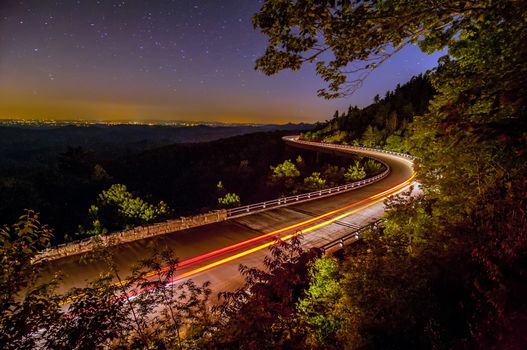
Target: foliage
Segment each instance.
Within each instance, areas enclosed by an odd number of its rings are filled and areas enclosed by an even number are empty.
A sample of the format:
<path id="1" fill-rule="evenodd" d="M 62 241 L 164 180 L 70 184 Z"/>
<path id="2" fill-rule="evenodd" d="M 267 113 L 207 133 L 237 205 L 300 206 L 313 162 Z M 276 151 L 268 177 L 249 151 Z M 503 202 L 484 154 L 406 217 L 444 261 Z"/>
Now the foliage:
<path id="1" fill-rule="evenodd" d="M 1 271 L 0 282 L 1 307 L 0 312 L 0 347 L 4 349 L 34 349 L 37 343 L 32 335 L 40 330 L 44 324 L 48 324 L 54 320 L 59 312 L 58 308 L 59 298 L 53 293 L 56 285 L 59 281 L 59 276 L 55 276 L 49 283 L 38 283 L 42 266 L 42 262 L 32 262 L 39 250 L 48 246 L 52 235 L 51 230 L 46 226 L 41 225 L 38 219 L 38 215 L 31 211 L 26 211 L 13 226 L 4 225 L 0 230 Z"/>
<path id="2" fill-rule="evenodd" d="M 200 341 L 193 338 L 192 331 L 208 323 L 209 313 L 207 307 L 210 291 L 207 283 L 199 287 L 191 281 L 174 284 L 170 284 L 175 276 L 177 261 L 169 250 L 155 250 L 151 258 L 141 261 L 133 270 L 130 276 L 122 276 L 115 266 L 112 255 L 102 246 L 91 258 L 103 259 L 107 262 L 108 272 L 85 288 L 77 288 L 70 291 L 66 296 L 69 301 L 67 312 L 62 318 L 50 325 L 50 332 L 46 338 L 48 348 L 92 348 L 100 346 L 123 348 L 194 348 L 194 344 Z M 189 330 L 189 336 L 186 340 L 180 335 L 186 326 Z M 137 290 L 148 291 L 139 294 Z"/>
<path id="3" fill-rule="evenodd" d="M 37 250 L 47 246 L 51 233 L 49 229 L 38 222 L 38 216 L 29 210 L 18 222 L 10 227 L 4 226 L 0 234 L 3 272 L 0 281 L 2 309 L 0 316 L 0 346 L 4 349 L 74 349 L 117 348 L 198 349 L 204 341 L 204 335 L 210 332 L 214 324 L 208 307 L 210 292 L 208 282 L 200 286 L 190 281 L 171 284 L 175 276 L 177 261 L 170 250 L 155 250 L 151 258 L 139 262 L 129 276 L 121 276 L 108 249 L 102 245 L 85 260 L 100 259 L 107 263 L 107 271 L 85 287 L 72 289 L 62 296 L 55 291 L 59 281 L 57 276 L 50 281 L 40 280 L 43 263 L 34 260 Z M 148 291 L 138 294 L 137 290 Z M 187 336 L 182 336 L 184 330 Z"/>
<path id="4" fill-rule="evenodd" d="M 218 198 L 218 204 L 219 204 L 223 207 L 236 207 L 241 205 L 241 201 L 239 196 L 237 194 L 233 193 L 226 193 L 225 196 L 221 197 Z"/>
<path id="5" fill-rule="evenodd" d="M 162 200 L 156 205 L 149 204 L 139 197 L 134 197 L 132 193 L 128 192 L 126 186 L 121 184 L 114 184 L 107 190 L 102 191 L 97 198 L 97 203 L 89 208 L 89 216 L 93 219 L 92 228 L 87 232 L 91 234 L 98 234 L 105 233 L 109 230 L 117 230 L 132 227 L 157 220 L 167 214 L 169 208 Z"/>
<path id="6" fill-rule="evenodd" d="M 208 348 L 217 349 L 233 348 L 231 349 L 303 349 L 304 330 L 298 326 L 292 318 L 296 312 L 296 304 L 308 286 L 308 263 L 320 253 L 313 250 L 306 252 L 301 249 L 299 240 L 293 239 L 291 243 L 281 242 L 270 247 L 270 255 L 264 260 L 265 270 L 241 266 L 240 271 L 245 277 L 245 284 L 234 292 L 225 292 L 221 294 L 222 303 L 217 307 L 219 320 L 218 327 L 209 339 L 210 343 Z"/>
<path id="7" fill-rule="evenodd" d="M 297 191 L 296 178 L 300 176 L 300 172 L 294 163 L 289 159 L 275 166 L 270 167 L 272 173 L 270 177 L 270 182 L 281 189 L 282 194 L 287 193 L 294 193 Z"/>
<path id="8" fill-rule="evenodd" d="M 279 179 L 286 178 L 294 178 L 300 176 L 300 173 L 297 168 L 295 164 L 289 159 L 273 167 L 270 168 L 273 172 L 273 178 Z"/>
<path id="9" fill-rule="evenodd" d="M 336 165 L 327 164 L 327 165 L 322 168 L 322 178 L 326 181 L 329 186 L 330 187 L 334 187 L 339 185 L 343 183 L 344 177 L 345 169 Z"/>
<path id="10" fill-rule="evenodd" d="M 78 128 L 64 126 L 55 128 L 9 127 L 0 127 L 0 222 L 15 222 L 24 208 L 31 208 L 40 213 L 40 217 L 54 228 L 53 245 L 60 244 L 68 240 L 65 235 L 73 236 L 79 225 L 89 228 L 93 221 L 86 212 L 100 193 L 115 183 L 123 183 L 138 193 L 145 200 L 153 204 L 162 199 L 172 209 L 171 216 L 186 216 L 217 208 L 217 198 L 215 187 L 218 179 L 222 179 L 226 187 L 249 203 L 262 201 L 274 198 L 278 195 L 267 187 L 268 167 L 287 158 L 286 147 L 281 138 L 292 131 L 266 132 L 255 132 L 269 127 L 211 127 L 201 126 L 181 128 L 162 126 L 85 126 Z M 308 128 L 308 124 L 295 126 L 280 126 L 281 129 Z M 232 134 L 250 133 L 232 138 Z M 216 141 L 208 141 L 221 137 L 229 137 Z M 74 151 L 80 143 L 82 148 Z"/>
<path id="11" fill-rule="evenodd" d="M 344 175 L 345 179 L 349 182 L 358 181 L 364 179 L 366 176 L 366 172 L 363 166 L 361 166 L 359 162 L 355 160 L 354 164 L 350 165 Z"/>
<path id="12" fill-rule="evenodd" d="M 2 340 L 21 348 L 32 347 L 37 336 L 51 347 L 90 348 L 112 344 L 135 347 L 166 348 L 175 342 L 181 347 L 264 349 L 343 348 L 379 349 L 438 348 L 520 349 L 525 346 L 527 250 L 527 181 L 527 145 L 525 96 L 527 78 L 525 13 L 522 1 L 430 2 L 381 1 L 375 2 L 267 0 L 253 21 L 270 39 L 269 48 L 257 64 L 269 74 L 285 68 L 300 68 L 301 63 L 323 57 L 322 53 L 331 49 L 333 56 L 330 63 L 319 62 L 317 70 L 330 83 L 329 90 L 320 93 L 329 96 L 350 92 L 355 86 L 346 84 L 343 70 L 353 61 L 366 62 L 371 69 L 409 42 L 418 42 L 428 53 L 448 46 L 448 52 L 430 78 L 437 92 L 426 115 L 414 118 L 410 133 L 396 133 L 405 129 L 399 110 L 394 114 L 378 96 L 372 123 L 362 124 L 362 132 L 349 135 L 357 142 L 371 126 L 365 139 L 386 141 L 389 136 L 411 137 L 406 144 L 418 158 L 416 164 L 422 193 L 409 192 L 387 201 L 386 225 L 363 234 L 360 242 L 346 253 L 338 270 L 335 261 L 325 258 L 312 263 L 320 252 L 303 252 L 298 244 L 273 246 L 271 257 L 265 260 L 266 270 L 243 267 L 246 284 L 236 291 L 224 294 L 214 322 L 205 306 L 208 297 L 207 286 L 191 286 L 179 304 L 165 299 L 171 268 L 164 270 L 165 263 L 147 263 L 162 279 L 150 280 L 149 269 L 137 269 L 131 278 L 122 278 L 109 261 L 109 274 L 85 289 L 69 294 L 74 318 L 63 317 L 47 287 L 32 288 L 37 292 L 19 301 L 15 297 L 34 272 L 30 261 L 36 240 L 26 240 L 24 235 L 45 232 L 25 217 L 18 226 L 3 229 L 1 247 L 6 265 L 2 281 L 3 295 Z M 337 114 L 330 123 L 318 125 L 311 135 L 330 135 L 351 120 Z M 190 317 L 190 337 L 179 337 L 180 319 L 171 315 Z M 147 317 L 156 305 L 170 306 L 165 319 Z M 136 285 L 153 287 L 154 292 L 128 297 Z M 36 333 L 38 322 L 51 325 L 48 332 Z M 360 172 L 361 164 L 352 166 Z"/>
<path id="13" fill-rule="evenodd" d="M 374 3 L 349 1 L 322 1 L 314 3 L 310 1 L 294 1 L 266 0 L 258 13 L 253 18 L 254 26 L 270 39 L 265 54 L 257 60 L 256 67 L 267 74 L 274 74 L 285 69 L 299 70 L 304 63 L 316 63 L 316 72 L 328 83 L 328 87 L 318 91 L 319 95 L 329 98 L 341 96 L 354 92 L 371 71 L 409 44 L 419 43 L 421 47 L 429 52 L 442 48 L 455 42 L 457 33 L 474 25 L 483 25 L 487 19 L 483 14 L 492 8 L 493 1 L 484 2 L 480 7 L 472 2 L 452 1 L 447 4 L 423 1 L 415 4 L 401 1 L 383 1 Z M 507 2 L 503 0 L 501 7 L 505 7 Z"/>
<path id="14" fill-rule="evenodd" d="M 364 164 L 364 168 L 368 175 L 374 175 L 380 173 L 384 166 L 379 162 L 372 159 L 368 159 Z"/>
<path id="15" fill-rule="evenodd" d="M 303 184 L 305 189 L 309 191 L 314 191 L 326 188 L 326 180 L 322 178 L 321 177 L 319 172 L 314 172 L 309 176 L 305 178 L 304 179 Z"/>
<path id="16" fill-rule="evenodd" d="M 224 188 L 223 183 L 221 180 L 217 183 L 217 191 L 218 197 L 217 202 L 218 200 L 218 205 L 223 208 L 236 207 L 241 205 L 241 200 L 239 196 L 237 194 L 233 193 L 228 193 L 226 189 Z"/>
<path id="17" fill-rule="evenodd" d="M 370 122 L 360 124 L 359 132 L 353 133 L 352 118 L 336 115 L 331 121 L 319 125 L 305 137 L 319 139 L 336 134 L 341 130 L 350 131 L 350 142 L 407 150 L 418 157 L 416 168 L 423 192 L 420 197 L 411 201 L 401 198 L 391 202 L 386 229 L 367 237 L 364 248 L 349 253 L 343 268 L 343 298 L 336 304 L 335 315 L 342 318 L 342 329 L 335 333 L 346 348 L 521 348 L 526 339 L 521 330 L 527 319 L 526 299 L 518 296 L 526 291 L 525 274 L 525 177 L 527 161 L 527 133 L 525 100 L 527 84 L 527 27 L 523 2 L 510 0 L 419 2 L 393 1 L 362 2 L 356 1 L 294 1 L 266 0 L 254 20 L 254 25 L 270 38 L 267 51 L 257 62 L 257 67 L 270 75 L 287 68 L 299 69 L 303 63 L 316 61 L 317 72 L 330 85 L 318 93 L 326 97 L 342 96 L 354 91 L 369 73 L 406 45 L 417 44 L 427 53 L 447 49 L 438 66 L 426 79 L 433 87 L 435 94 L 427 109 L 428 100 L 418 93 L 419 100 L 394 101 L 395 95 L 375 99 L 368 115 Z M 338 314 L 340 308 L 348 312 Z M 352 109 L 351 114 L 360 115 Z"/>
<path id="18" fill-rule="evenodd" d="M 350 106 L 347 111 L 340 114 L 337 112 L 332 119 L 323 123 L 318 123 L 313 130 L 304 132 L 301 137 L 306 140 L 332 142 L 342 144 L 350 144 L 390 149 L 400 151 L 407 151 L 402 139 L 409 136 L 411 132 L 409 125 L 416 115 L 421 115 L 426 112 L 430 98 L 435 93 L 427 76 L 418 75 L 405 84 L 397 86 L 393 92 L 388 91 L 384 97 L 376 99 L 374 103 L 362 109 Z"/>
<path id="19" fill-rule="evenodd" d="M 299 302 L 297 306 L 297 310 L 301 325 L 306 328 L 306 343 L 311 348 L 330 348 L 333 346 L 340 348 L 335 341 L 336 340 L 334 336 L 340 327 L 339 320 L 332 311 L 342 294 L 342 288 L 339 281 L 339 266 L 337 260 L 333 258 L 322 256 L 311 263 L 309 274 L 310 284 L 306 290 L 305 295 Z"/>

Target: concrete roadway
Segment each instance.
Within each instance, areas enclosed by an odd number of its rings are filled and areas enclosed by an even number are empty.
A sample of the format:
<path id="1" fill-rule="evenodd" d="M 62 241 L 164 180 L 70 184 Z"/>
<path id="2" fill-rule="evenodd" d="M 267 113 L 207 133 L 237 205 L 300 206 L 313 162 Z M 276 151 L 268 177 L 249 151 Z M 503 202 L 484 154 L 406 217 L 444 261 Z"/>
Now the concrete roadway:
<path id="1" fill-rule="evenodd" d="M 117 266 L 124 277 L 138 260 L 150 257 L 150 246 L 170 247 L 183 264 L 179 275 L 181 280 L 191 278 L 198 283 L 210 281 L 214 293 L 226 290 L 232 290 L 241 285 L 243 280 L 238 271 L 239 264 L 251 266 L 262 266 L 264 256 L 268 254 L 268 247 L 273 241 L 273 237 L 280 237 L 284 238 L 301 233 L 302 243 L 305 248 L 318 247 L 381 217 L 384 211 L 383 200 L 392 194 L 407 188 L 412 183 L 413 175 L 412 163 L 404 158 L 379 152 L 353 150 L 354 153 L 381 159 L 390 166 L 391 172 L 387 177 L 371 185 L 338 195 L 261 212 L 234 219 L 128 243 L 112 248 Z M 79 262 L 79 256 L 71 256 L 50 262 L 46 265 L 43 278 L 47 279 L 52 274 L 61 270 L 64 274 L 64 281 L 58 290 L 63 292 L 73 287 L 81 287 L 98 276 L 105 268 L 104 262 L 97 261 L 86 264 Z M 321 150 L 322 144 L 316 147 L 294 144 L 301 147 Z M 340 150 L 337 152 L 352 152 L 349 150 Z"/>

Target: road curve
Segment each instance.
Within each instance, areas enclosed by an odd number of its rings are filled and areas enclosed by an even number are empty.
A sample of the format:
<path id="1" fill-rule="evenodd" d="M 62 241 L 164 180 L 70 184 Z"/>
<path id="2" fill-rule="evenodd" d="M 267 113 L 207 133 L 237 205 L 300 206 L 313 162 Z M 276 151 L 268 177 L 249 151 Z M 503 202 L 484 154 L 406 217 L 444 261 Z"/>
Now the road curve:
<path id="1" fill-rule="evenodd" d="M 268 247 L 278 238 L 286 240 L 298 235 L 302 235 L 302 243 L 307 248 L 321 246 L 340 237 L 346 233 L 382 216 L 384 199 L 409 187 L 413 181 L 414 174 L 411 160 L 397 155 L 362 149 L 350 149 L 342 146 L 320 143 L 300 143 L 294 136 L 285 140 L 292 146 L 327 152 L 353 153 L 380 159 L 391 168 L 389 175 L 376 183 L 348 192 L 330 197 L 273 209 L 234 219 L 128 243 L 112 248 L 117 266 L 124 276 L 128 273 L 136 262 L 149 256 L 151 246 L 171 247 L 180 260 L 178 280 L 191 278 L 197 282 L 211 281 L 213 292 L 234 289 L 243 282 L 238 270 L 239 263 L 250 266 L 261 266 Z M 73 287 L 81 287 L 105 270 L 104 263 L 96 261 L 86 264 L 79 262 L 79 256 L 71 256 L 46 263 L 42 279 L 47 279 L 58 271 L 63 271 L 64 278 L 59 290 L 63 292 Z"/>

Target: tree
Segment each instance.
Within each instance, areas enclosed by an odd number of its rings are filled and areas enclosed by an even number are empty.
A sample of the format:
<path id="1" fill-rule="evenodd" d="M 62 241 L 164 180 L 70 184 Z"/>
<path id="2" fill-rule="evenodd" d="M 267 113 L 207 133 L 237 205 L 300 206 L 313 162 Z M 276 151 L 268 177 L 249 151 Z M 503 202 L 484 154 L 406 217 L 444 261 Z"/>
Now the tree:
<path id="1" fill-rule="evenodd" d="M 157 205 L 149 204 L 139 197 L 135 197 L 132 193 L 128 192 L 126 186 L 121 184 L 114 184 L 108 190 L 104 190 L 98 197 L 96 203 L 89 208 L 89 214 L 92 219 L 92 228 L 87 232 L 91 234 L 99 234 L 108 232 L 108 230 L 117 230 L 153 222 L 161 218 L 168 213 L 168 206 L 161 200 Z"/>
<path id="2" fill-rule="evenodd" d="M 52 235 L 51 230 L 46 226 L 39 223 L 38 214 L 31 211 L 27 211 L 20 217 L 18 222 L 10 226 L 4 225 L 0 230 L 1 269 L 0 274 L 0 347 L 4 349 L 33 349 L 37 347 L 37 339 L 34 335 L 40 331 L 43 325 L 53 322 L 60 313 L 59 308 L 60 298 L 53 293 L 59 280 L 59 275 L 45 283 L 38 282 L 41 275 L 42 261 L 33 261 L 38 251 L 48 246 Z"/>
<path id="3" fill-rule="evenodd" d="M 270 247 L 270 255 L 264 259 L 264 269 L 251 268 L 244 266 L 240 266 L 240 270 L 245 279 L 245 284 L 234 292 L 225 292 L 220 294 L 221 302 L 217 308 L 219 322 L 209 339 L 208 349 L 304 349 L 305 330 L 295 320 L 296 306 L 309 282 L 308 263 L 320 254 L 318 250 L 305 251 L 301 248 L 299 239 L 293 239 L 290 243 L 281 241 Z"/>
<path id="4" fill-rule="evenodd" d="M 329 84 L 327 88 L 319 90 L 319 95 L 330 98 L 345 95 L 353 92 L 362 85 L 363 80 L 377 67 L 408 45 L 418 43 L 422 49 L 431 52 L 454 44 L 464 39 L 465 33 L 484 26 L 489 20 L 497 23 L 496 18 L 510 15 L 512 9 L 521 7 L 520 3 L 513 1 L 485 1 L 480 4 L 468 1 L 452 1 L 442 2 L 422 1 L 418 3 L 399 1 L 381 1 L 373 3 L 356 1 L 322 1 L 315 3 L 308 1 L 294 1 L 266 0 L 260 10 L 253 18 L 253 25 L 269 38 L 269 43 L 264 55 L 257 60 L 256 67 L 267 74 L 274 74 L 285 69 L 298 70 L 305 63 L 316 63 L 317 73 Z"/>
<path id="5" fill-rule="evenodd" d="M 217 184 L 217 191 L 218 197 L 217 202 L 218 200 L 218 205 L 223 208 L 236 207 L 241 205 L 241 201 L 239 196 L 235 193 L 231 193 L 227 192 L 223 185 L 223 182 L 220 180 Z"/>
<path id="6" fill-rule="evenodd" d="M 116 267 L 112 253 L 102 246 L 87 259 L 101 259 L 106 262 L 108 271 L 95 281 L 90 282 L 89 287 L 73 289 L 67 295 L 68 300 L 72 301 L 68 306 L 68 316 L 53 324 L 48 341 L 49 348 L 93 348 L 111 345 L 118 348 L 168 348 L 183 349 L 201 341 L 194 336 L 199 328 L 201 336 L 209 330 L 204 328 L 211 324 L 207 304 L 211 292 L 207 281 L 201 287 L 190 280 L 176 284 L 172 283 L 175 277 L 178 261 L 168 249 L 161 250 L 154 248 L 152 256 L 134 265 L 130 275 L 124 277 Z M 184 328 L 188 330 L 188 337 L 184 340 L 181 334 Z"/>
<path id="7" fill-rule="evenodd" d="M 381 138 L 379 131 L 376 127 L 372 127 L 371 125 L 367 127 L 367 128 L 360 140 L 360 144 L 363 146 L 368 147 L 379 147 L 379 145 Z"/>
<path id="8" fill-rule="evenodd" d="M 326 180 L 326 181 L 329 186 L 334 187 L 339 185 L 343 183 L 344 177 L 345 169 L 335 165 L 331 165 L 329 164 L 323 167 L 322 177 Z"/>
<path id="9" fill-rule="evenodd" d="M 390 112 L 388 117 L 386 121 L 386 127 L 388 131 L 388 132 L 392 133 L 393 132 L 397 129 L 398 125 L 398 118 L 397 113 L 395 110 Z"/>
<path id="10" fill-rule="evenodd" d="M 419 200 L 409 202 L 402 200 L 391 208 L 384 237 L 371 237 L 369 250 L 359 252 L 351 262 L 353 281 L 346 290 L 350 296 L 344 303 L 355 314 L 346 328 L 351 347 L 460 347 L 490 348 L 501 347 L 520 348 L 525 339 L 512 325 L 523 324 L 527 318 L 526 299 L 517 297 L 526 287 L 521 275 L 527 273 L 526 265 L 513 263 L 527 259 L 524 247 L 527 239 L 519 228 L 516 213 L 523 212 L 524 203 L 515 195 L 523 191 L 527 169 L 526 126 L 525 118 L 527 87 L 527 29 L 523 2 L 510 0 L 460 1 L 382 1 L 370 2 L 348 1 L 291 1 L 267 0 L 254 19 L 254 25 L 270 38 L 266 53 L 257 62 L 257 68 L 270 75 L 286 68 L 298 69 L 306 62 L 316 62 L 317 73 L 330 85 L 318 93 L 328 98 L 346 95 L 358 88 L 370 72 L 407 45 L 416 43 L 428 54 L 448 47 L 447 54 L 439 60 L 439 65 L 429 76 L 436 93 L 427 110 L 425 101 L 411 101 L 422 115 L 415 118 L 410 130 L 409 151 L 417 156 L 416 169 L 424 194 Z M 394 100 L 402 109 L 406 103 Z M 426 339 L 418 335 L 429 334 Z"/>
<path id="11" fill-rule="evenodd" d="M 310 176 L 306 177 L 303 182 L 304 184 L 304 188 L 309 191 L 313 191 L 320 190 L 326 188 L 326 180 L 322 178 L 321 179 L 320 172 L 313 172 Z"/>
<path id="12" fill-rule="evenodd" d="M 154 250 L 152 257 L 139 262 L 128 276 L 124 276 L 117 270 L 111 251 L 101 244 L 83 261 L 88 263 L 93 259 L 99 259 L 107 263 L 107 271 L 94 281 L 90 281 L 87 287 L 75 288 L 62 295 L 55 291 L 60 280 L 57 276 L 48 281 L 41 280 L 41 272 L 44 267 L 43 261 L 36 260 L 38 250 L 48 246 L 52 231 L 48 227 L 39 223 L 37 214 L 28 210 L 13 226 L 4 225 L 0 232 L 0 249 L 2 260 L 2 268 L 0 274 L 0 301 L 2 305 L 0 312 L 0 345 L 2 349 L 83 349 L 106 348 L 174 348 L 178 349 L 201 348 L 205 335 L 211 332 L 214 322 L 208 307 L 210 292 L 209 284 L 197 285 L 190 280 L 176 284 L 172 283 L 175 277 L 177 261 L 170 250 Z M 187 337 L 180 336 L 184 329 Z"/>
<path id="13" fill-rule="evenodd" d="M 226 193 L 223 197 L 219 197 L 218 200 L 218 204 L 223 207 L 225 208 L 232 207 L 236 207 L 241 205 L 241 201 L 239 196 L 237 194 L 233 193 Z"/>
<path id="14" fill-rule="evenodd" d="M 291 162 L 291 160 L 285 160 L 284 162 L 274 167 L 270 167 L 273 172 L 272 176 L 275 178 L 279 179 L 284 178 L 295 178 L 301 175 L 294 163 Z"/>
<path id="15" fill-rule="evenodd" d="M 342 295 L 342 289 L 339 280 L 339 268 L 337 260 L 330 257 L 323 256 L 313 261 L 310 265 L 309 276 L 310 283 L 305 293 L 305 297 L 299 300 L 297 307 L 301 325 L 308 328 L 306 342 L 311 348 L 340 348 L 336 339 L 336 335 L 340 327 L 340 320 L 336 318 L 337 314 L 334 309 Z"/>
<path id="16" fill-rule="evenodd" d="M 386 149 L 401 152 L 405 150 L 404 143 L 404 141 L 402 137 L 397 135 L 391 135 L 386 138 L 385 150 Z"/>
<path id="17" fill-rule="evenodd" d="M 402 140 L 395 146 L 394 137 L 399 140 L 404 136 L 409 136 L 408 121 L 413 121 L 415 115 L 420 115 L 424 113 L 434 92 L 428 75 L 419 75 L 414 77 L 408 82 L 391 91 L 387 92 L 384 98 L 362 109 L 350 105 L 346 114 L 339 117 L 334 128 L 333 121 L 317 127 L 315 132 L 307 132 L 302 135 L 305 139 L 337 143 L 364 145 L 378 147 L 391 143 L 388 147 L 398 147 L 393 150 L 403 149 Z"/>
<path id="18" fill-rule="evenodd" d="M 364 179 L 366 176 L 366 171 L 365 171 L 363 166 L 361 166 L 359 161 L 355 161 L 354 164 L 350 165 L 344 175 L 345 179 L 349 182 L 358 181 Z"/>
<path id="19" fill-rule="evenodd" d="M 379 162 L 372 159 L 368 159 L 364 164 L 364 168 L 366 172 L 369 176 L 372 176 L 377 174 L 380 173 L 384 166 Z"/>
<path id="20" fill-rule="evenodd" d="M 275 185 L 281 187 L 283 193 L 295 192 L 297 187 L 296 178 L 300 177 L 300 172 L 294 163 L 290 160 L 285 160 L 284 162 L 277 165 L 275 167 L 271 166 L 272 173 L 270 177 L 270 182 Z"/>

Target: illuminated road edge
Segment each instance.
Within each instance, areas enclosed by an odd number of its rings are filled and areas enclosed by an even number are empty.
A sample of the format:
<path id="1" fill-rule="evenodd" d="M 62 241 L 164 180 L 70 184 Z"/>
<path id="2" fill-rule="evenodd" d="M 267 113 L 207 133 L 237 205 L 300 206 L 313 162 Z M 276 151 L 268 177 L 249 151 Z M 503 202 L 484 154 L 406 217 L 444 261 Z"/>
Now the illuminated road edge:
<path id="1" fill-rule="evenodd" d="M 196 265 L 232 252 L 238 251 L 265 240 L 272 239 L 272 240 L 247 249 L 235 254 L 179 274 L 167 281 L 167 285 L 173 284 L 197 274 L 220 266 L 256 252 L 263 250 L 282 241 L 287 241 L 300 235 L 308 233 L 366 209 L 384 200 L 390 196 L 403 191 L 412 185 L 416 175 L 413 169 L 413 162 L 393 154 L 390 156 L 396 156 L 401 160 L 408 164 L 412 171 L 411 176 L 404 181 L 388 189 L 354 203 L 325 213 L 301 222 L 269 232 L 253 238 L 206 253 L 181 261 L 177 266 L 176 271 L 189 268 Z M 315 145 L 324 148 L 338 149 L 345 152 L 361 153 L 360 149 L 352 149 L 345 147 L 340 148 L 338 145 L 320 143 Z M 126 297 L 134 297 L 154 287 L 139 289 L 132 292 Z M 146 275 L 147 279 L 148 278 L 157 276 L 157 272 L 153 272 Z M 161 272 L 168 270 L 171 266 L 167 266 L 161 269 Z M 279 235 L 293 230 L 297 230 L 282 236 Z M 367 149 L 368 153 L 376 150 Z M 126 280 L 119 283 L 126 283 Z M 364 155 L 368 157 L 369 153 Z"/>

